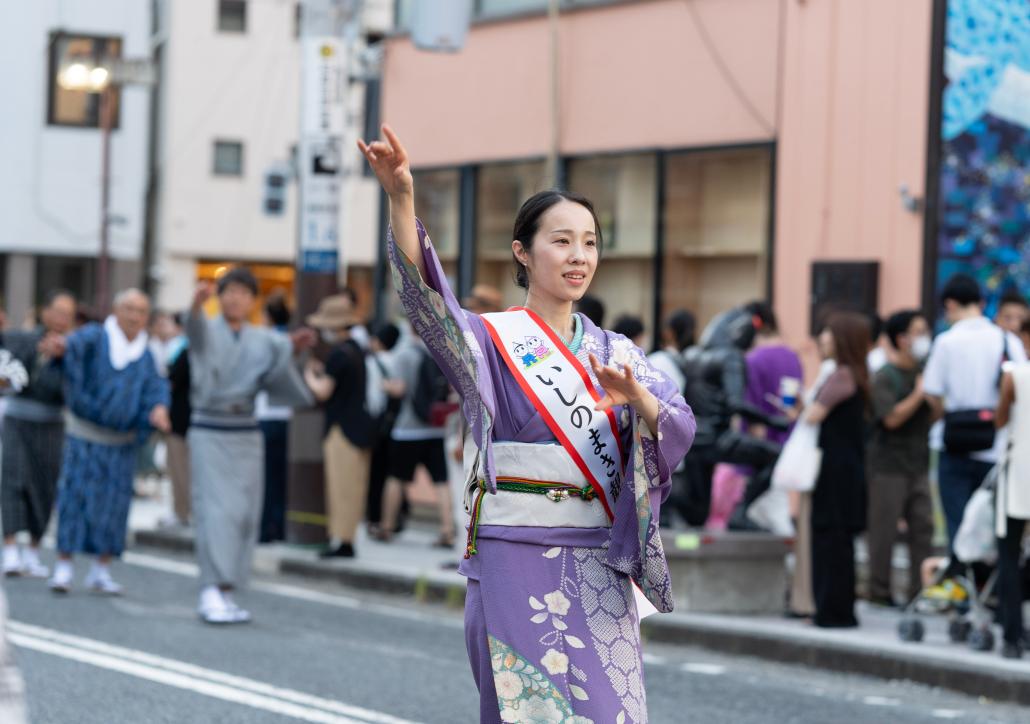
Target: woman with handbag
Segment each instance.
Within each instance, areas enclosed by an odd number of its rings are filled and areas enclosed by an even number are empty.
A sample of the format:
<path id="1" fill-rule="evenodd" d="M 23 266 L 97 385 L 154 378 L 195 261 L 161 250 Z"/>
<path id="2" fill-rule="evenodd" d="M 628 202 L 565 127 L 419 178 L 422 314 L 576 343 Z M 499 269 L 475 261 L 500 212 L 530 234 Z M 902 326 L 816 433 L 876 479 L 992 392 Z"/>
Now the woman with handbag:
<path id="1" fill-rule="evenodd" d="M 1030 518 L 1030 364 L 1014 365 L 1004 374 L 996 420 L 997 427 L 1010 426 L 1007 456 L 1001 466 L 997 493 L 998 575 L 999 611 L 1003 629 L 1003 641 L 1002 655 L 1006 658 L 1021 659 L 1027 640 L 1023 625 L 1022 607 L 1024 594 L 1020 570 L 1020 561 L 1025 524 Z"/>
<path id="2" fill-rule="evenodd" d="M 866 358 L 870 344 L 869 321 L 861 315 L 853 313 L 838 313 L 830 317 L 818 340 L 823 357 L 835 360 L 837 367 L 823 385 L 806 414 L 807 421 L 820 425 L 819 444 L 822 454 L 820 469 L 811 497 L 812 581 L 815 607 L 814 624 L 820 627 L 853 627 L 859 625 L 854 612 L 855 588 L 854 537 L 864 529 L 866 521 L 865 437 L 866 415 L 869 399 L 869 382 Z"/>

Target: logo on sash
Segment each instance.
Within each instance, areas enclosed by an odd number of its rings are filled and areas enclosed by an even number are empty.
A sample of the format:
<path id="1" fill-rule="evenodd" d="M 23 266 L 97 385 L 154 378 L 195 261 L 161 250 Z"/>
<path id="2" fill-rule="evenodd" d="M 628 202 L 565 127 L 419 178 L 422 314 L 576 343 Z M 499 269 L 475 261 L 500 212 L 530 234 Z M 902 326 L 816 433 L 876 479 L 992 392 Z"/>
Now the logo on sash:
<path id="1" fill-rule="evenodd" d="M 594 409 L 600 398 L 583 366 L 542 320 L 529 309 L 515 308 L 507 312 L 482 315 L 486 328 L 503 360 L 527 397 L 576 465 L 584 474 L 611 518 L 614 514 L 609 504 L 607 492 L 619 487 L 623 469 L 624 454 L 614 414 L 611 410 L 603 412 Z"/>
<path id="2" fill-rule="evenodd" d="M 522 362 L 525 369 L 529 369 L 547 360 L 552 354 L 552 350 L 543 343 L 539 337 L 530 335 L 523 338 L 523 341 L 517 341 L 512 344 L 512 350 L 514 358 Z"/>

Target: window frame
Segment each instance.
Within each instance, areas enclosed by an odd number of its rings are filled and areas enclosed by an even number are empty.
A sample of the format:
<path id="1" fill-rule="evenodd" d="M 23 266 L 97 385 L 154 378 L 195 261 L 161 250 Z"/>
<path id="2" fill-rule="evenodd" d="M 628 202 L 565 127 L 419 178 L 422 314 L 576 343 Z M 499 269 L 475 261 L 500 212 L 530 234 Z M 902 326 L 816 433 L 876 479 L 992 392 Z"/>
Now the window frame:
<path id="1" fill-rule="evenodd" d="M 94 62 L 102 61 L 105 56 L 98 53 L 98 48 L 113 41 L 117 42 L 117 53 L 114 57 L 121 58 L 124 48 L 124 37 L 116 35 L 103 35 L 92 33 L 82 33 L 57 30 L 49 32 L 47 55 L 47 86 L 46 123 L 47 127 L 90 129 L 101 129 L 100 106 L 100 93 L 93 93 L 86 91 L 66 91 L 85 93 L 89 98 L 87 115 L 90 120 L 79 123 L 55 119 L 56 97 L 59 90 L 58 75 L 60 67 L 58 55 L 58 44 L 63 39 L 92 41 Z M 113 95 L 112 100 L 115 104 L 111 126 L 112 131 L 120 128 L 122 105 L 122 95 L 120 86 L 112 85 L 108 91 Z"/>
<path id="2" fill-rule="evenodd" d="M 242 35 L 247 33 L 248 25 L 248 4 L 247 0 L 218 0 L 216 7 L 216 31 L 220 33 L 236 35 Z M 242 27 L 238 29 L 234 28 L 228 28 L 223 25 L 223 9 L 230 5 L 237 6 L 242 9 Z"/>
<path id="3" fill-rule="evenodd" d="M 220 178 L 243 178 L 245 174 L 245 145 L 243 140 L 222 138 L 216 138 L 212 140 L 211 172 L 212 176 Z M 239 149 L 239 168 L 238 172 L 220 171 L 218 168 L 218 149 L 220 145 L 236 145 Z"/>

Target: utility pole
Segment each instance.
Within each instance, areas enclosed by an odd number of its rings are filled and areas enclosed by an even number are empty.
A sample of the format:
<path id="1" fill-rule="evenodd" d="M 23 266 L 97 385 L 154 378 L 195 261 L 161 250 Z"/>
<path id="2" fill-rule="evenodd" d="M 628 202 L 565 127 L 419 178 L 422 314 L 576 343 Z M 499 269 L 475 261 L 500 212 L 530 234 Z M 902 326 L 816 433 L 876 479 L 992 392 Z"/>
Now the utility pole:
<path id="1" fill-rule="evenodd" d="M 110 83 L 99 92 L 99 111 L 102 136 L 100 217 L 99 248 L 96 300 L 97 313 L 102 317 L 106 316 L 109 310 L 110 298 L 110 255 L 109 250 L 111 135 L 113 123 L 114 89 Z"/>
<path id="2" fill-rule="evenodd" d="M 360 9 L 359 0 L 303 0 L 301 7 L 301 100 L 297 171 L 299 183 L 298 240 L 296 263 L 296 318 L 301 321 L 315 311 L 321 299 L 337 292 L 340 267 L 340 223 L 342 194 L 344 141 L 347 111 L 349 45 L 344 38 L 353 36 Z M 296 412 L 290 425 L 287 531 L 287 539 L 296 543 L 319 543 L 325 540 L 324 485 L 321 445 L 323 413 L 317 409 Z"/>

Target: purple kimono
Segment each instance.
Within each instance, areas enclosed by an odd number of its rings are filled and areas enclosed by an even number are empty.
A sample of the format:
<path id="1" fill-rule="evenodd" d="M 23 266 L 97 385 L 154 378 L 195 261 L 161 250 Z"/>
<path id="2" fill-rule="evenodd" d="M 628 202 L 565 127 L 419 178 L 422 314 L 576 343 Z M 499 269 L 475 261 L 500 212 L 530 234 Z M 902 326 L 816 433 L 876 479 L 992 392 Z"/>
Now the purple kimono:
<path id="1" fill-rule="evenodd" d="M 614 520 L 611 527 L 575 528 L 481 525 L 478 530 L 477 554 L 463 561 L 461 572 L 469 579 L 465 615 L 466 644 L 480 696 L 480 722 L 647 722 L 638 619 L 631 578 L 659 611 L 670 611 L 673 605 L 668 570 L 658 530 L 658 509 L 669 493 L 670 476 L 691 445 L 696 430 L 693 415 L 673 383 L 649 364 L 644 354 L 620 335 L 601 330 L 580 314 L 583 338 L 577 354 L 597 391 L 604 394 L 587 361 L 590 352 L 606 364 L 617 346 L 627 351 L 635 377 L 659 399 L 660 410 L 656 435 L 631 408 L 620 406 L 614 410 L 627 459 L 621 486 L 613 491 Z M 388 243 L 395 283 L 409 319 L 463 400 L 463 410 L 480 453 L 480 471 L 489 492 L 496 492 L 493 442 L 557 443 L 554 435 L 526 397 L 497 352 L 481 317 L 461 309 L 447 281 L 423 224 L 416 223 L 428 278 L 421 279 L 414 264 L 398 251 L 391 232 Z"/>

